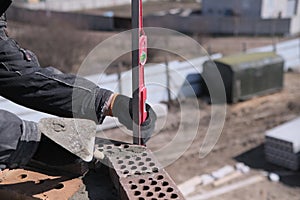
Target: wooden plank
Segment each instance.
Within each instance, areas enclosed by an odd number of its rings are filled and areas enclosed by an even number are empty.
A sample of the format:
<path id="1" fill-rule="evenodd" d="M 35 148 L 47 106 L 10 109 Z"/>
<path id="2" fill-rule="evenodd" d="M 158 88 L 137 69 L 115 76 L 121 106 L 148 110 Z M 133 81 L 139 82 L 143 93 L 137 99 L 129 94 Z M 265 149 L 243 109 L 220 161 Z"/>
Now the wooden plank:
<path id="1" fill-rule="evenodd" d="M 217 187 L 222 185 L 232 180 L 241 176 L 242 174 L 242 172 L 238 171 L 234 172 L 233 173 L 226 176 L 220 179 L 216 180 L 213 184 L 213 186 Z"/>
<path id="2" fill-rule="evenodd" d="M 202 182 L 201 176 L 196 176 L 192 178 L 183 183 L 178 186 L 179 190 L 181 191 L 184 196 L 187 196 L 195 191 L 197 185 L 201 184 Z"/>

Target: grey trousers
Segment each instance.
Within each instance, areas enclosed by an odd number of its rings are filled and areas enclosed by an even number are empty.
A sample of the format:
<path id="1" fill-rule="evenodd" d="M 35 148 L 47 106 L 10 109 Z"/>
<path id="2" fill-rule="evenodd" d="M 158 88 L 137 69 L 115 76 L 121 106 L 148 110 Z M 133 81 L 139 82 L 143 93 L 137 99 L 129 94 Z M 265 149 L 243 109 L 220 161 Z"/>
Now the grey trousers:
<path id="1" fill-rule="evenodd" d="M 76 162 L 79 158 L 66 150 L 62 147 L 57 144 L 40 133 L 35 122 L 26 121 L 21 119 L 15 115 L 5 110 L 0 110 L 0 169 L 9 168 L 17 168 L 26 166 L 32 159 L 43 163 L 48 165 L 57 166 L 65 165 Z"/>
<path id="2" fill-rule="evenodd" d="M 6 167 L 13 168 L 20 167 L 26 165 L 37 151 L 38 145 L 41 139 L 41 135 L 37 129 L 37 125 L 33 122 L 23 121 L 15 115 L 9 112 L 4 110 L 0 110 L 0 168 L 8 168 Z"/>

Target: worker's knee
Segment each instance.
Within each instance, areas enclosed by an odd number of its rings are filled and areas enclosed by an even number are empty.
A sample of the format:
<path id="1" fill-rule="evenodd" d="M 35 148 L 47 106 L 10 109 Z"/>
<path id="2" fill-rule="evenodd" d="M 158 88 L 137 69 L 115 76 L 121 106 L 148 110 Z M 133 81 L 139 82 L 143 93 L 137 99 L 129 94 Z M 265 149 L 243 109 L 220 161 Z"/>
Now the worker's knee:
<path id="1" fill-rule="evenodd" d="M 9 112 L 4 110 L 0 110 L 0 138 L 1 136 L 0 145 L 0 163 L 4 164 L 6 160 L 10 157 L 11 153 L 17 149 L 18 142 L 20 137 L 21 137 L 22 131 L 22 120 L 20 119 L 15 115 Z"/>
<path id="2" fill-rule="evenodd" d="M 36 151 L 40 140 L 40 134 L 37 128 L 37 124 L 33 122 L 23 121 L 20 118 L 13 114 L 4 110 L 0 110 L 0 138 L 1 136 L 0 145 L 0 162 L 1 168 L 14 168 L 24 166 L 28 163 Z"/>

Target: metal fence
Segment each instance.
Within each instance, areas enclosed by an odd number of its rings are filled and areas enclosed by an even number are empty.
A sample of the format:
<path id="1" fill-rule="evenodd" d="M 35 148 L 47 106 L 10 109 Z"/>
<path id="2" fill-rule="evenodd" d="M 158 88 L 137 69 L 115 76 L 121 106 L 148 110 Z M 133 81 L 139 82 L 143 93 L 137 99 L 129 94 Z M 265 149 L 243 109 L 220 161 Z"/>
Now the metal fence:
<path id="1" fill-rule="evenodd" d="M 196 34 L 218 34 L 251 35 L 273 35 L 277 34 L 282 35 L 290 33 L 291 19 L 265 19 L 253 18 L 227 17 L 209 16 L 193 15 L 184 17 L 179 15 L 165 15 L 163 16 L 146 16 L 144 19 L 144 23 L 145 27 L 161 27 L 179 31 L 182 32 Z M 106 16 L 91 14 L 87 14 L 75 12 L 68 12 L 44 10 L 33 10 L 17 7 L 11 7 L 7 13 L 9 18 L 13 20 L 35 24 L 48 24 L 49 20 L 64 21 L 80 29 L 99 30 L 107 30 L 111 31 L 121 29 L 131 29 L 131 19 L 126 17 Z"/>
<path id="2" fill-rule="evenodd" d="M 285 71 L 292 70 L 300 67 L 300 38 L 296 39 L 295 39 L 282 42 L 272 45 L 269 45 L 262 47 L 251 49 L 250 49 L 246 52 L 263 52 L 274 51 L 279 55 L 283 57 L 285 61 L 284 67 Z"/>
<path id="3" fill-rule="evenodd" d="M 17 0 L 19 1 L 15 1 L 15 5 L 17 5 L 26 8 L 38 10 L 38 9 L 42 10 L 46 10 L 67 11 L 74 11 L 86 9 L 92 9 L 97 8 L 114 6 L 119 5 L 130 4 L 130 0 L 78 0 L 69 0 L 65 1 L 57 0 L 42 0 L 38 2 L 30 3 L 26 1 L 22 0 Z"/>
<path id="4" fill-rule="evenodd" d="M 149 16 L 145 18 L 144 22 L 145 26 L 152 27 L 162 27 L 188 33 L 215 34 L 223 34 L 246 35 L 272 35 L 277 34 L 282 35 L 290 33 L 291 19 L 263 19 L 257 18 L 235 17 L 209 16 L 203 16 L 199 15 L 184 17 L 176 15 L 167 15 L 163 16 Z"/>
<path id="5" fill-rule="evenodd" d="M 111 31 L 115 29 L 114 24 L 114 17 L 109 17 L 98 15 L 94 15 L 81 13 L 63 12 L 56 11 L 38 10 L 32 10 L 23 8 L 13 7 L 13 6 L 8 9 L 7 13 L 7 17 L 11 20 L 32 24 L 43 25 L 47 25 L 51 22 L 55 22 L 63 24 L 67 24 L 76 28 L 81 29 L 94 30 L 98 30 Z"/>

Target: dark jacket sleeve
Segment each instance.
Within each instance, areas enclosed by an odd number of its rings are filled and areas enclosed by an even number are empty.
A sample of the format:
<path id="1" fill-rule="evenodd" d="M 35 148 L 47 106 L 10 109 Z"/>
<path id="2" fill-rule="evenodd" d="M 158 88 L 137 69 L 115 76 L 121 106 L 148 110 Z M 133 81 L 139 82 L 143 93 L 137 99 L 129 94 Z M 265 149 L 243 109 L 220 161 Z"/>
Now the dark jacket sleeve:
<path id="1" fill-rule="evenodd" d="M 11 4 L 12 2 L 12 0 L 1 0 L 0 5 L 0 16 L 5 13 L 5 12 Z"/>
<path id="2" fill-rule="evenodd" d="M 32 52 L 23 49 L 13 40 L 6 36 L 6 35 L 2 29 L 0 29 L 0 95 L 21 105 L 40 111 L 63 117 L 72 117 L 90 119 L 101 124 L 105 116 L 104 117 L 104 112 L 107 107 L 107 103 L 112 93 L 111 91 L 100 88 L 98 86 L 84 78 L 69 74 L 65 74 L 51 68 L 42 68 L 40 67 L 36 58 Z"/>

